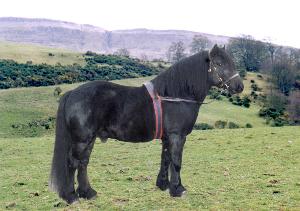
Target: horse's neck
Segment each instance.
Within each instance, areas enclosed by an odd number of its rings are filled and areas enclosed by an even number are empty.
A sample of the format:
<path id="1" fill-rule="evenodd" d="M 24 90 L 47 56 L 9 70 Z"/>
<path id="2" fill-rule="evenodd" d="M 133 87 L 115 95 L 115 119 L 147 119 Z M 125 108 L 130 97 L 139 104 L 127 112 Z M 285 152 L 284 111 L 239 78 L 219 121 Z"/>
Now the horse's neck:
<path id="1" fill-rule="evenodd" d="M 159 76 L 152 81 L 152 82 L 156 91 L 157 91 L 159 95 L 166 97 L 183 98 L 193 100 L 195 100 L 199 102 L 203 102 L 208 93 L 210 87 L 208 86 L 204 88 L 206 89 L 202 89 L 196 93 L 193 92 L 195 91 L 192 86 L 191 88 L 192 85 L 187 82 L 187 84 L 185 87 L 181 87 L 181 90 L 176 90 L 178 91 L 174 92 L 171 90 L 175 88 L 178 88 L 179 80 L 181 79 L 173 80 L 171 79 L 173 78 L 167 78 L 167 76 Z M 160 77 L 166 77 L 164 78 L 158 78 Z M 161 82 L 164 81 L 164 83 Z"/>

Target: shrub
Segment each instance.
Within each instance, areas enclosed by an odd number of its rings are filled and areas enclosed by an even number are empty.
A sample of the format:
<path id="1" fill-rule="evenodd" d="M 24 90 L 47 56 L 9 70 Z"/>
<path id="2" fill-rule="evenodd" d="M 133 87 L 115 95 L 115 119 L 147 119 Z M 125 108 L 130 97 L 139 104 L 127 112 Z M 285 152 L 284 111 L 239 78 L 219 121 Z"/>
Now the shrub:
<path id="1" fill-rule="evenodd" d="M 151 65 L 141 63 L 133 59 L 117 56 L 95 54 L 91 52 L 87 52 L 88 57 L 85 57 L 86 63 L 85 67 L 77 64 L 69 65 L 64 66 L 58 63 L 55 65 L 24 63 L 20 63 L 10 60 L 4 60 L 0 59 L 0 89 L 4 89 L 16 87 L 43 86 L 46 86 L 64 83 L 69 83 L 80 82 L 90 80 L 109 80 L 129 78 L 149 76 L 159 73 L 159 69 Z"/>
<path id="2" fill-rule="evenodd" d="M 255 91 L 251 91 L 251 94 L 250 94 L 253 98 L 255 101 L 258 97 L 258 96 Z"/>
<path id="3" fill-rule="evenodd" d="M 259 89 L 257 85 L 258 84 L 253 83 L 255 84 L 251 84 L 251 87 L 253 91 L 258 91 Z"/>
<path id="4" fill-rule="evenodd" d="M 251 107 L 250 106 L 251 101 L 249 97 L 248 96 L 244 96 L 242 99 L 240 96 L 232 96 L 234 97 L 230 97 L 229 100 L 233 105 L 243 106 L 247 108 Z"/>
<path id="5" fill-rule="evenodd" d="M 15 123 L 10 126 L 15 130 L 16 133 L 23 135 L 21 136 L 30 137 L 34 137 L 39 136 L 43 134 L 53 130 L 55 125 L 55 118 L 53 117 L 49 117 L 45 119 L 39 119 L 33 120 L 27 123 Z"/>
<path id="6" fill-rule="evenodd" d="M 252 128 L 253 127 L 252 124 L 248 123 L 246 123 L 245 127 L 248 128 Z"/>
<path id="7" fill-rule="evenodd" d="M 233 122 L 229 122 L 228 124 L 228 128 L 231 129 L 239 128 L 239 125 Z"/>
<path id="8" fill-rule="evenodd" d="M 87 56 L 96 56 L 97 54 L 91 51 L 88 51 L 84 54 Z"/>
<path id="9" fill-rule="evenodd" d="M 250 81 L 251 83 L 255 83 L 255 82 L 252 78 Z"/>
<path id="10" fill-rule="evenodd" d="M 219 89 L 213 88 L 211 89 L 210 89 L 208 94 L 210 99 L 222 100 L 220 99 L 222 99 L 221 95 L 221 91 Z"/>
<path id="11" fill-rule="evenodd" d="M 275 108 L 264 107 L 259 110 L 259 115 L 260 117 L 269 118 L 275 119 L 281 115 L 283 114 L 283 113 L 275 109 Z"/>
<path id="12" fill-rule="evenodd" d="M 56 87 L 53 94 L 55 95 L 53 96 L 57 96 L 56 97 L 60 95 L 62 93 L 62 89 L 60 87 Z"/>
<path id="13" fill-rule="evenodd" d="M 48 53 L 48 57 L 49 56 L 53 57 L 55 55 L 52 53 Z"/>
<path id="14" fill-rule="evenodd" d="M 227 121 L 225 121 L 219 120 L 215 122 L 215 128 L 222 129 L 224 129 L 226 127 L 227 123 Z"/>
<path id="15" fill-rule="evenodd" d="M 272 127 L 281 127 L 288 124 L 288 122 L 282 118 L 280 117 L 278 117 L 274 119 L 271 124 Z"/>
<path id="16" fill-rule="evenodd" d="M 195 129 L 193 130 L 207 130 L 214 129 L 214 127 L 213 126 L 206 123 L 196 123 L 193 128 Z"/>
<path id="17" fill-rule="evenodd" d="M 250 103 L 251 101 L 248 96 L 244 96 L 242 100 L 242 104 L 244 107 L 249 108 L 250 107 Z"/>
<path id="18" fill-rule="evenodd" d="M 263 76 L 261 74 L 257 74 L 257 78 L 262 79 L 263 79 Z"/>

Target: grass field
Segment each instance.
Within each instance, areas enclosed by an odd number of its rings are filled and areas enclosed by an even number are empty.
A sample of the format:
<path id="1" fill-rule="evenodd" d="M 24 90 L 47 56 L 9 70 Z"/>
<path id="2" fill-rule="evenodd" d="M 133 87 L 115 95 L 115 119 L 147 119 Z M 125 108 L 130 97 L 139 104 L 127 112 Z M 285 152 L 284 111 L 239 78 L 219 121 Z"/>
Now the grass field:
<path id="1" fill-rule="evenodd" d="M 27 61 L 31 61 L 35 64 L 47 63 L 53 65 L 57 63 L 61 63 L 63 65 L 70 65 L 74 63 L 84 65 L 85 61 L 81 53 L 71 51 L 57 48 L 53 48 L 36 45 L 28 44 L 23 44 L 10 42 L 6 42 L 0 41 L 0 59 L 11 59 L 21 63 L 26 63 Z M 49 56 L 49 53 L 53 54 L 53 56 Z"/>
<path id="2" fill-rule="evenodd" d="M 48 136 L 36 138 L 18 138 L 0 139 L 0 211 L 6 208 L 18 210 L 48 210 L 56 208 L 60 210 L 197 210 L 209 209 L 214 210 L 300 210 L 300 127 L 285 127 L 281 128 L 261 127 L 260 128 L 227 130 L 195 131 L 189 136 L 184 149 L 182 177 L 183 183 L 188 190 L 188 194 L 183 198 L 171 198 L 167 192 L 163 192 L 154 187 L 160 161 L 160 142 L 152 142 L 141 144 L 124 143 L 110 140 L 105 144 L 96 142 L 89 167 L 90 179 L 93 186 L 98 192 L 98 196 L 95 200 L 89 201 L 81 200 L 80 204 L 68 206 L 57 198 L 56 194 L 48 191 L 47 183 L 53 147 L 53 136 Z"/>

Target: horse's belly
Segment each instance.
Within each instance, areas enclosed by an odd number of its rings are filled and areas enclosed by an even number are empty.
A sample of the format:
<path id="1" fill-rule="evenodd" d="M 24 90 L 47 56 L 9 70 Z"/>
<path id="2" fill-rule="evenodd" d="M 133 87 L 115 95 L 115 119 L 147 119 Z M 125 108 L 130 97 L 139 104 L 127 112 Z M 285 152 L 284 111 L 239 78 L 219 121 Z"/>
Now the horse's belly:
<path id="1" fill-rule="evenodd" d="M 149 129 L 146 124 L 140 123 L 134 122 L 136 121 L 129 120 L 129 121 L 113 126 L 110 127 L 109 132 L 109 137 L 112 138 L 117 139 L 121 141 L 132 142 L 146 142 L 152 140 L 153 137 L 149 134 Z"/>

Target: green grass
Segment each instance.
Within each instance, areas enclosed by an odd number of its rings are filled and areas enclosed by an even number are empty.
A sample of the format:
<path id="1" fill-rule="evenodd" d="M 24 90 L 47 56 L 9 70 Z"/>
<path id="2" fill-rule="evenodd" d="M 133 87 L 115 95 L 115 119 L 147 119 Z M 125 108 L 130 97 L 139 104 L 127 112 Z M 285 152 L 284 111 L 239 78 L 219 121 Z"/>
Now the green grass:
<path id="1" fill-rule="evenodd" d="M 160 151 L 161 145 L 157 142 L 153 142 L 137 144 L 127 143 L 110 140 L 104 145 L 97 140 L 92 155 L 89 167 L 91 184 L 98 192 L 98 198 L 91 201 L 81 200 L 80 204 L 67 206 L 53 193 L 48 191 L 47 183 L 53 147 L 53 136 L 48 136 L 36 138 L 20 138 L 0 139 L 0 210 L 4 210 L 6 206 L 12 205 L 11 209 L 22 210 L 47 210 L 54 209 L 57 204 L 61 210 L 191 210 L 199 209 L 222 210 L 300 210 L 300 127 L 285 127 L 279 128 L 262 127 L 258 128 L 229 130 L 195 131 L 189 136 L 185 146 L 183 159 L 182 180 L 189 193 L 183 198 L 171 198 L 167 192 L 163 192 L 154 187 L 160 161 Z"/>
<path id="2" fill-rule="evenodd" d="M 36 64 L 46 63 L 52 65 L 59 63 L 63 65 L 70 65 L 74 63 L 84 65 L 85 61 L 81 53 L 71 51 L 57 48 L 53 48 L 36 45 L 24 44 L 10 42 L 6 42 L 0 41 L 0 59 L 11 59 L 21 63 L 26 63 L 27 61 L 31 61 Z M 51 53 L 55 56 L 49 56 L 49 53 Z"/>
<path id="3" fill-rule="evenodd" d="M 247 72 L 246 79 L 248 80 L 244 80 L 244 84 L 245 88 L 244 87 L 243 95 L 250 95 L 251 91 L 251 84 L 253 84 L 249 81 L 254 80 L 258 87 L 262 89 L 262 92 L 257 91 L 258 94 L 264 92 L 268 91 L 268 86 L 272 85 L 268 83 L 266 83 L 266 78 L 267 80 L 268 76 L 260 73 L 259 74 L 263 76 L 263 79 L 257 77 L 258 74 L 256 73 L 251 72 Z"/>

